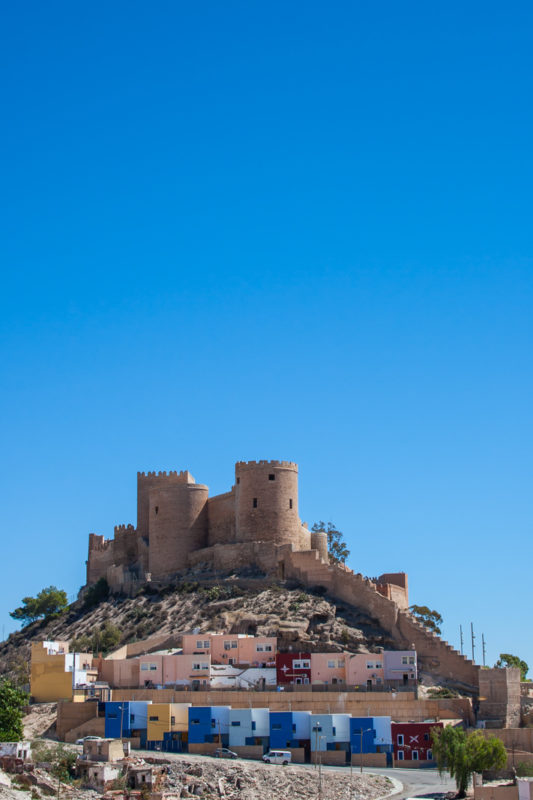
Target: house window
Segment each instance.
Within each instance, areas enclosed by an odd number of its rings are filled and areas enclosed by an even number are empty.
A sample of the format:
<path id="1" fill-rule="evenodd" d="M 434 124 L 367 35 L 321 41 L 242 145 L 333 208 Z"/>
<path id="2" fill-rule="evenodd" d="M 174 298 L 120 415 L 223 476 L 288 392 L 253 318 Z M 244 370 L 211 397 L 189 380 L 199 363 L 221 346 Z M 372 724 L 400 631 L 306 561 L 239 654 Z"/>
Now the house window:
<path id="1" fill-rule="evenodd" d="M 231 726 L 234 727 L 239 727 L 241 724 L 242 723 L 238 720 L 235 720 L 231 721 Z"/>
<path id="2" fill-rule="evenodd" d="M 190 724 L 194 725 L 198 725 L 200 724 L 200 720 L 198 719 L 191 719 L 190 722 Z"/>
<path id="3" fill-rule="evenodd" d="M 175 716 L 171 716 L 171 725 L 174 725 L 176 722 Z"/>
<path id="4" fill-rule="evenodd" d="M 258 502 L 257 498 L 253 498 L 253 508 L 257 508 L 258 504 Z"/>
<path id="5" fill-rule="evenodd" d="M 130 714 L 130 723 L 133 723 L 135 720 L 135 716 L 134 714 Z"/>
<path id="6" fill-rule="evenodd" d="M 264 647 L 264 650 L 267 652 L 272 652 L 272 645 L 268 644 L 267 643 Z"/>
<path id="7" fill-rule="evenodd" d="M 150 716 L 149 719 L 151 721 L 158 721 L 159 719 L 159 717 L 157 716 Z"/>
<path id="8" fill-rule="evenodd" d="M 419 759 L 419 755 L 417 750 L 413 750 L 412 753 L 412 760 L 417 760 Z"/>
<path id="9" fill-rule="evenodd" d="M 281 730 L 282 727 L 280 723 L 273 723 L 272 726 L 272 730 Z"/>
<path id="10" fill-rule="evenodd" d="M 196 643 L 196 647 L 199 648 L 203 648 L 203 640 L 197 640 Z"/>
<path id="11" fill-rule="evenodd" d="M 398 754 L 398 760 L 404 760 L 404 753 L 403 751 L 399 751 Z"/>
<path id="12" fill-rule="evenodd" d="M 374 669 L 374 662 L 372 661 L 368 662 L 366 664 L 367 669 Z"/>
<path id="13" fill-rule="evenodd" d="M 155 513 L 157 516 L 158 512 L 158 506 L 155 506 Z"/>
<path id="14" fill-rule="evenodd" d="M 429 741 L 429 734 L 427 733 L 425 733 L 423 739 L 424 737 L 424 741 Z"/>
<path id="15" fill-rule="evenodd" d="M 328 668 L 335 668 L 336 666 L 336 661 L 332 660 L 328 660 Z"/>
<path id="16" fill-rule="evenodd" d="M 293 498 L 289 499 L 289 508 L 292 509 L 293 507 L 293 501 L 292 499 Z"/>
<path id="17" fill-rule="evenodd" d="M 251 728 L 252 730 L 256 730 L 256 721 L 254 720 L 252 720 L 251 724 Z"/>
<path id="18" fill-rule="evenodd" d="M 427 760 L 433 760 L 433 754 L 431 749 L 428 749 L 426 755 Z"/>
<path id="19" fill-rule="evenodd" d="M 333 725 L 332 730 L 332 735 L 335 736 L 336 734 L 336 729 Z"/>
<path id="20" fill-rule="evenodd" d="M 239 484 L 240 484 L 240 477 L 237 477 L 236 479 L 236 483 Z"/>
<path id="21" fill-rule="evenodd" d="M 381 669 L 383 665 L 382 664 L 381 662 L 376 662 L 375 667 L 375 668 L 380 669 Z"/>
<path id="22" fill-rule="evenodd" d="M 409 659 L 409 664 L 414 665 L 415 663 L 415 658 L 414 656 L 410 656 Z"/>
<path id="23" fill-rule="evenodd" d="M 317 724 L 313 726 L 313 732 L 321 732 L 322 730 L 322 726 Z"/>
<path id="24" fill-rule="evenodd" d="M 405 665 L 409 663 L 408 661 L 408 657 L 407 656 L 403 656 L 402 659 L 402 665 Z"/>
<path id="25" fill-rule="evenodd" d="M 231 644 L 231 648 L 233 649 L 237 649 L 238 643 L 237 641 L 232 641 Z"/>
<path id="26" fill-rule="evenodd" d="M 264 650 L 264 646 L 262 645 L 257 645 L 256 647 L 256 651 L 259 652 L 263 652 Z"/>
<path id="27" fill-rule="evenodd" d="M 275 474 L 269 474 L 268 478 L 270 482 L 275 480 Z"/>
<path id="28" fill-rule="evenodd" d="M 292 730 L 294 734 L 296 731 L 296 725 L 294 722 L 292 725 Z"/>
<path id="29" fill-rule="evenodd" d="M 231 642 L 227 641 L 225 641 L 224 644 L 224 650 L 228 650 L 231 649 Z"/>
<path id="30" fill-rule="evenodd" d="M 404 744 L 404 735 L 402 734 L 398 734 L 397 737 L 397 745 L 399 746 L 403 746 Z"/>

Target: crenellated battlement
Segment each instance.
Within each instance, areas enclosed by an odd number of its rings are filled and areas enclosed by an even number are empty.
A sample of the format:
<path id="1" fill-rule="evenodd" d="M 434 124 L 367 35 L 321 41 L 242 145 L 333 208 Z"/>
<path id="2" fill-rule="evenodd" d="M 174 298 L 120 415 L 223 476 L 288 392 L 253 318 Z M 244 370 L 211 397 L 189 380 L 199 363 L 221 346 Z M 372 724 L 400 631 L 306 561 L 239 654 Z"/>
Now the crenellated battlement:
<path id="1" fill-rule="evenodd" d="M 283 467 L 297 470 L 298 466 L 297 463 L 288 461 L 268 460 L 261 460 L 257 461 L 254 460 L 245 462 L 246 461 L 237 462 L 235 466 L 236 470 L 248 467 L 263 466 L 279 467 Z"/>
<path id="2" fill-rule="evenodd" d="M 162 478 L 166 477 L 181 478 L 186 478 L 191 475 L 188 470 L 177 471 L 175 470 L 173 471 L 150 471 L 146 472 L 142 471 L 138 471 L 137 474 L 138 477 L 144 477 L 151 478 L 158 477 Z"/>
<path id="3" fill-rule="evenodd" d="M 113 543 L 113 539 L 105 539 L 103 535 L 99 535 L 94 533 L 89 533 L 89 550 L 98 551 L 103 551 L 108 549 Z"/>
<path id="4" fill-rule="evenodd" d="M 136 530 L 135 526 L 131 524 L 122 524 L 114 526 L 114 532 L 115 536 L 118 534 L 135 534 Z"/>

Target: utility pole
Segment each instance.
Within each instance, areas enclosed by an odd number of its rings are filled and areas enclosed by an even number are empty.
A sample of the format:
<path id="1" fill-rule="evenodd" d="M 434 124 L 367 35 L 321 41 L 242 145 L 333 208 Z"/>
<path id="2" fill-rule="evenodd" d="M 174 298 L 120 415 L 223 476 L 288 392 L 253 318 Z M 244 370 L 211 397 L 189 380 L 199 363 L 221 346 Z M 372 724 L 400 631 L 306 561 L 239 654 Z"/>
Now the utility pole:
<path id="1" fill-rule="evenodd" d="M 473 623 L 471 621 L 471 637 L 472 657 L 472 662 L 475 662 L 475 636 L 473 627 Z"/>
<path id="2" fill-rule="evenodd" d="M 484 634 L 482 632 L 482 646 L 483 662 L 483 666 L 487 665 L 486 664 L 486 643 L 484 638 Z"/>
<path id="3" fill-rule="evenodd" d="M 462 625 L 460 625 L 460 651 L 462 656 L 463 654 L 463 648 L 464 644 L 463 633 Z"/>

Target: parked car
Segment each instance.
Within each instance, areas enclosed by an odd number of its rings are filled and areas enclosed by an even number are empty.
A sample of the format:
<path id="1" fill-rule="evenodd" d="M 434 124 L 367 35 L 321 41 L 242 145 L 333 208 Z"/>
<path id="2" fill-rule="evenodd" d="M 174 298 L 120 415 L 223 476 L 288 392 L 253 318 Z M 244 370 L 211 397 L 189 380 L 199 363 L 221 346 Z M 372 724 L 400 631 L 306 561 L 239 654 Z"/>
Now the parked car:
<path id="1" fill-rule="evenodd" d="M 97 741 L 102 739 L 102 737 L 94 735 L 90 735 L 83 737 L 76 740 L 76 744 L 79 745 L 83 745 L 84 742 L 93 740 Z"/>
<path id="2" fill-rule="evenodd" d="M 229 758 L 231 759 L 238 758 L 238 754 L 231 750 L 227 748 L 217 748 L 214 752 L 214 756 L 218 758 Z"/>
<path id="3" fill-rule="evenodd" d="M 265 763 L 269 763 L 287 765 L 291 762 L 292 754 L 288 751 L 272 750 L 263 756 L 263 760 Z"/>

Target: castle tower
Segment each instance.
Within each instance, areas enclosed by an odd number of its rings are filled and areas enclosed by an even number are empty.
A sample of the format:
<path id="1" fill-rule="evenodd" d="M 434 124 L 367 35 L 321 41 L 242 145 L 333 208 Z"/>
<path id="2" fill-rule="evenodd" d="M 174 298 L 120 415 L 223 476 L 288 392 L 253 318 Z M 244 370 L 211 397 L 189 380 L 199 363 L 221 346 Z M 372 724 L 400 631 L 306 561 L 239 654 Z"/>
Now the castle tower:
<path id="1" fill-rule="evenodd" d="M 142 472 L 137 472 L 137 532 L 140 537 L 148 537 L 149 533 L 149 495 L 151 490 L 157 487 L 161 488 L 174 486 L 191 483 L 196 483 L 193 477 L 187 470 L 178 472 L 177 471 Z"/>
<path id="2" fill-rule="evenodd" d="M 149 491 L 148 504 L 149 553 L 149 571 L 155 580 L 187 568 L 189 554 L 207 546 L 207 509 L 208 487 L 200 484 L 179 482 L 168 485 L 153 486 Z"/>
<path id="3" fill-rule="evenodd" d="M 311 531 L 310 536 L 310 547 L 318 551 L 322 560 L 327 564 L 329 563 L 328 544 L 327 533 L 323 531 Z"/>
<path id="4" fill-rule="evenodd" d="M 293 544 L 299 550 L 302 536 L 302 528 L 298 513 L 298 468 L 296 463 L 281 461 L 254 461 L 250 462 L 238 462 L 235 467 L 236 512 L 236 542 L 256 541 L 271 542 L 276 545 Z"/>

